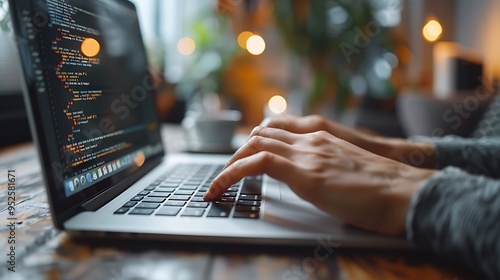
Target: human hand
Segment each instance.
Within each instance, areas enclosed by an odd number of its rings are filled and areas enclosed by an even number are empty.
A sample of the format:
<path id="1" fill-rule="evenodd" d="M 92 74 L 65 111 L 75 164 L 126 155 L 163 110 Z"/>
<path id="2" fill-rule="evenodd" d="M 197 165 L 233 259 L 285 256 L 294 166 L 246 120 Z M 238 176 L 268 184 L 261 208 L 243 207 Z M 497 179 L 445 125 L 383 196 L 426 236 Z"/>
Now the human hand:
<path id="1" fill-rule="evenodd" d="M 416 167 L 427 168 L 434 168 L 435 164 L 435 149 L 434 145 L 429 143 L 413 142 L 402 139 L 371 135 L 355 129 L 344 126 L 320 116 L 314 115 L 299 117 L 287 115 L 265 119 L 261 124 L 261 126 L 280 129 L 299 134 L 310 133 L 318 131 L 325 131 L 339 138 L 380 156 L 399 161 Z"/>
<path id="2" fill-rule="evenodd" d="M 298 134 L 278 129 L 257 127 L 252 133 L 248 143 L 238 150 L 229 161 L 226 167 L 212 183 L 204 198 L 210 200 L 220 196 L 231 186 L 247 176 L 265 174 L 287 184 L 297 195 L 326 212 L 354 226 L 386 234 L 399 235 L 404 232 L 406 215 L 412 195 L 421 183 L 433 174 L 433 171 L 415 168 L 371 153 L 323 131 L 304 134 Z"/>

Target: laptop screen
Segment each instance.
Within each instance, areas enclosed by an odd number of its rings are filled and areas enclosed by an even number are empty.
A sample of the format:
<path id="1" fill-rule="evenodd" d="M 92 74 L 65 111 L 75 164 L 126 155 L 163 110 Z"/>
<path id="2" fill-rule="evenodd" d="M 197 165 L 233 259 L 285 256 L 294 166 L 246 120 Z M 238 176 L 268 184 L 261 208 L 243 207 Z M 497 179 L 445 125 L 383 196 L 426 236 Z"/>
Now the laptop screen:
<path id="1" fill-rule="evenodd" d="M 58 199 L 65 198 L 69 201 L 81 200 L 108 188 L 138 170 L 149 159 L 163 153 L 154 101 L 154 85 L 148 72 L 146 56 L 139 28 L 136 10 L 132 4 L 123 0 L 47 0 L 41 1 L 15 0 L 10 2 L 12 15 L 25 76 L 29 89 L 29 99 L 43 158 L 45 170 L 54 186 Z"/>

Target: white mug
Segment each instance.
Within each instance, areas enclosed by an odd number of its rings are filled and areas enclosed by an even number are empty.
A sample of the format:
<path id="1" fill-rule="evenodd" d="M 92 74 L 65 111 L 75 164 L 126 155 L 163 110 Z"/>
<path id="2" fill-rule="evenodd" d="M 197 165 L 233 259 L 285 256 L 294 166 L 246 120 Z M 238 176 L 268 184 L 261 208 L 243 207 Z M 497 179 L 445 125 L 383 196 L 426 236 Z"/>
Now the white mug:
<path id="1" fill-rule="evenodd" d="M 213 152 L 226 152 L 232 150 L 232 140 L 238 125 L 241 119 L 241 114 L 239 111 L 231 110 L 224 110 L 217 113 L 204 113 L 189 111 L 182 122 L 182 125 L 186 138 L 187 148 L 192 151 Z"/>

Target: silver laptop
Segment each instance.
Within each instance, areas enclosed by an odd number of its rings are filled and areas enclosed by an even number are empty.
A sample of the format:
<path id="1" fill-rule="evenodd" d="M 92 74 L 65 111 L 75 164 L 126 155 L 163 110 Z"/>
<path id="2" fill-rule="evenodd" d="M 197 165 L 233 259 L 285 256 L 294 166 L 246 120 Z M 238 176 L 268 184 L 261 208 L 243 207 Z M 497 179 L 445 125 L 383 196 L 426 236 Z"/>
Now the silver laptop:
<path id="1" fill-rule="evenodd" d="M 25 95 L 34 137 L 37 143 L 54 224 L 73 235 L 121 238 L 146 238 L 176 241 L 265 244 L 312 245 L 319 243 L 331 246 L 408 248 L 409 244 L 402 239 L 381 236 L 350 227 L 320 211 L 291 192 L 287 186 L 266 176 L 249 177 L 232 186 L 221 198 L 211 202 L 204 202 L 201 197 L 227 160 L 227 156 L 209 155 L 165 154 L 154 104 L 154 88 L 149 73 L 135 8 L 130 2 L 123 0 L 11 0 L 9 3 L 26 85 Z"/>

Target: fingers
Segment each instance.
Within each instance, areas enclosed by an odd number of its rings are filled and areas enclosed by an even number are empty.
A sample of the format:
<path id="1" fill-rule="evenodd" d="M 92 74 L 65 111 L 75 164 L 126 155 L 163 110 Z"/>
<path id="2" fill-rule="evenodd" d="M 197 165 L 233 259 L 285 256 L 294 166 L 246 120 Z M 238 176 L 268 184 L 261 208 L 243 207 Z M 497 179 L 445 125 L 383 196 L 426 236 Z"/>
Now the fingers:
<path id="1" fill-rule="evenodd" d="M 274 128 L 257 126 L 253 130 L 250 135 L 250 139 L 251 138 L 255 136 L 260 136 L 277 140 L 288 144 L 292 144 L 298 139 L 298 135 L 295 134 L 285 130 Z"/>
<path id="2" fill-rule="evenodd" d="M 317 132 L 318 136 L 292 133 L 288 131 L 274 128 L 262 127 L 256 127 L 252 132 L 249 141 L 234 154 L 218 177 L 212 182 L 211 186 L 205 195 L 205 200 L 210 200 L 220 196 L 232 185 L 247 176 L 251 176 L 265 173 L 278 180 L 288 183 L 296 183 L 297 180 L 289 180 L 297 175 L 292 171 L 300 168 L 293 160 L 312 147 L 329 146 L 324 149 L 329 149 L 330 143 L 329 138 L 333 136 L 323 131 Z M 284 174 L 290 175 L 293 172 L 293 176 L 284 176 Z M 304 178 L 297 177 L 298 181 Z M 267 161 L 263 161 L 268 158 L 272 160 Z"/>
<path id="3" fill-rule="evenodd" d="M 206 200 L 211 200 L 222 195 L 230 186 L 238 182 L 246 176 L 253 176 L 261 174 L 266 174 L 273 178 L 286 183 L 289 183 L 299 179 L 296 171 L 297 167 L 289 160 L 279 155 L 264 151 L 241 159 L 226 168 L 212 183 L 204 198 Z"/>
<path id="4" fill-rule="evenodd" d="M 278 117 L 265 119 L 260 125 L 263 126 L 285 130 L 293 133 L 302 134 L 322 130 L 328 131 L 328 121 L 323 118 L 319 116 L 313 115 L 302 117 L 296 117 L 287 115 L 285 116 L 280 116 Z"/>
<path id="5" fill-rule="evenodd" d="M 270 135 L 274 133 L 262 133 L 265 135 L 261 136 L 257 131 L 249 140 L 246 144 L 239 149 L 235 153 L 227 163 L 226 166 L 227 167 L 231 165 L 235 162 L 241 159 L 263 151 L 265 151 L 285 157 L 289 157 L 292 152 L 292 147 L 287 143 L 271 138 L 266 137 L 266 135 Z M 281 137 L 277 138 L 285 139 Z M 269 130 L 268 128 L 264 130 Z"/>
<path id="6" fill-rule="evenodd" d="M 258 126 L 253 129 L 250 135 L 249 141 L 236 152 L 226 165 L 226 167 L 232 164 L 237 160 L 255 153 L 262 151 L 267 151 L 272 152 L 285 157 L 290 153 L 290 147 L 286 147 L 284 144 L 292 145 L 298 139 L 298 135 L 283 130 L 272 128 L 267 128 Z"/>

